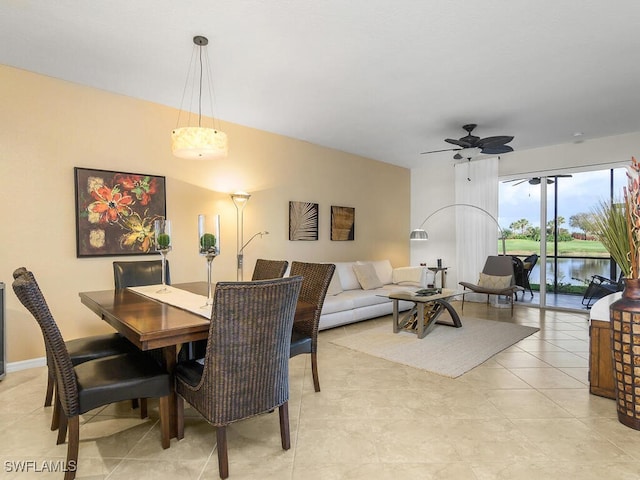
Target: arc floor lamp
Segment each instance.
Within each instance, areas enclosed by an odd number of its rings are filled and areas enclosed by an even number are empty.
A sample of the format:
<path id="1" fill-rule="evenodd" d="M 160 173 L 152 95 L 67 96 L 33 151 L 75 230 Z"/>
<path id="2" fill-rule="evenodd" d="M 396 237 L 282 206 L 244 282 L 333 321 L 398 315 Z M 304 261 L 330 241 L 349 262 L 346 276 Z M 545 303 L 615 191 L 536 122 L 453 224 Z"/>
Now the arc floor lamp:
<path id="1" fill-rule="evenodd" d="M 443 206 L 437 209 L 426 217 L 420 225 L 419 228 L 413 230 L 410 235 L 410 240 L 428 240 L 428 233 L 422 228 L 430 218 L 439 212 L 448 208 L 463 207 L 467 207 L 481 211 L 494 221 L 500 232 L 500 238 L 502 242 L 502 254 L 506 256 L 505 234 L 498 221 L 493 215 L 486 210 L 473 204 L 460 203 Z"/>

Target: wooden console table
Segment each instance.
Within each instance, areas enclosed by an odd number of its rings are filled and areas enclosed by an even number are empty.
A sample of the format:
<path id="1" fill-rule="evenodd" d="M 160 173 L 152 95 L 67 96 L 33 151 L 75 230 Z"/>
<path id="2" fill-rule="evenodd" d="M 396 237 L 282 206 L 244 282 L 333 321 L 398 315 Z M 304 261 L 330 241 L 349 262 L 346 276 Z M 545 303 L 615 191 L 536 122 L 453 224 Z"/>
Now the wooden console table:
<path id="1" fill-rule="evenodd" d="M 591 308 L 589 333 L 590 337 L 589 366 L 589 375 L 590 393 L 612 399 L 616 399 L 616 391 L 612 356 L 611 337 L 609 315 L 609 305 L 621 297 L 621 293 L 619 292 L 599 299 Z"/>
<path id="2" fill-rule="evenodd" d="M 610 321 L 592 319 L 589 328 L 590 341 L 589 364 L 589 375 L 590 393 L 612 399 L 616 398 L 611 349 L 610 328 Z"/>

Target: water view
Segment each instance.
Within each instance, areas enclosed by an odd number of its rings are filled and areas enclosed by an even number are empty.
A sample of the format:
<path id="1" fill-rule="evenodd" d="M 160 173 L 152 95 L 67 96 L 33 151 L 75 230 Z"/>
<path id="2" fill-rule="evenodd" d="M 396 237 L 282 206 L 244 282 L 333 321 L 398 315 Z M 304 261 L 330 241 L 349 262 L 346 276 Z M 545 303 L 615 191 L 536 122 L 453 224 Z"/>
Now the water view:
<path id="1" fill-rule="evenodd" d="M 597 274 L 610 279 L 610 260 L 605 258 L 592 258 L 588 259 L 580 258 L 559 258 L 557 262 L 557 279 L 558 285 L 587 286 L 592 276 Z M 547 284 L 553 285 L 554 281 L 554 273 L 555 263 L 554 259 L 548 259 L 546 263 Z M 530 277 L 531 283 L 539 284 L 540 272 L 539 265 L 535 265 Z"/>

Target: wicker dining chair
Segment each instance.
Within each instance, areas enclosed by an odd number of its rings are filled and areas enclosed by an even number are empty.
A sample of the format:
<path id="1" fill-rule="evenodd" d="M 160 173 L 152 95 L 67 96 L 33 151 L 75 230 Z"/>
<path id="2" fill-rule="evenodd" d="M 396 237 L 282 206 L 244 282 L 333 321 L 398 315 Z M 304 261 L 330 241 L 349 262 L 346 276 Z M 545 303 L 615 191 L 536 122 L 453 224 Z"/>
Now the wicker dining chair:
<path id="1" fill-rule="evenodd" d="M 288 266 L 288 261 L 284 260 L 277 260 L 257 259 L 252 276 L 252 281 L 269 279 L 282 278 L 284 275 Z"/>
<path id="2" fill-rule="evenodd" d="M 159 407 L 161 426 L 161 443 L 163 448 L 170 447 L 169 412 L 169 397 L 171 388 L 170 375 L 154 361 L 138 352 L 125 353 L 92 360 L 74 366 L 57 325 L 37 284 L 31 275 L 25 273 L 15 278 L 12 285 L 14 292 L 23 305 L 29 310 L 40 326 L 48 356 L 55 371 L 56 391 L 56 401 L 60 415 L 57 444 L 64 443 L 67 437 L 67 430 L 69 436 L 65 469 L 65 480 L 73 480 L 76 475 L 79 445 L 79 416 L 93 409 L 116 402 L 138 398 L 159 398 Z"/>
<path id="3" fill-rule="evenodd" d="M 279 409 L 281 443 L 284 450 L 290 448 L 288 405 L 289 393 L 289 372 L 288 361 L 292 327 L 302 280 L 299 276 L 248 282 L 220 282 L 216 284 L 206 352 L 203 363 L 195 359 L 177 363 L 175 371 L 175 387 L 178 395 L 177 408 L 177 436 L 180 440 L 184 435 L 184 400 L 192 405 L 216 430 L 219 471 L 221 478 L 227 478 L 229 473 L 226 431 L 228 425 L 240 420 Z"/>
<path id="4" fill-rule="evenodd" d="M 288 265 L 288 261 L 284 260 L 279 260 L 257 259 L 252 276 L 252 281 L 282 278 L 287 270 Z M 207 340 L 198 340 L 190 343 L 181 354 L 181 358 L 186 359 L 187 356 L 192 359 L 197 358 L 202 358 L 206 349 Z"/>
<path id="5" fill-rule="evenodd" d="M 291 267 L 291 275 L 299 275 L 303 277 L 303 281 L 299 299 L 312 304 L 314 308 L 313 318 L 306 321 L 295 322 L 293 327 L 290 352 L 290 358 L 301 354 L 310 354 L 314 388 L 315 392 L 320 392 L 320 387 L 318 373 L 317 351 L 319 322 L 327 290 L 335 270 L 335 264 L 324 264 L 299 262 L 293 261 Z"/>
<path id="6" fill-rule="evenodd" d="M 137 350 L 135 346 L 125 338 L 117 333 L 113 333 L 79 338 L 66 341 L 65 345 L 70 356 L 73 366 L 78 365 L 87 361 Z M 47 362 L 48 372 L 44 406 L 47 407 L 52 405 L 55 387 L 55 372 L 52 361 L 47 353 Z M 22 275 L 28 275 L 38 289 L 39 287 L 34 275 L 24 267 L 19 267 L 13 273 L 14 280 Z M 58 426 L 59 414 L 54 403 L 54 410 L 51 423 L 51 430 L 56 430 Z M 141 409 L 141 418 L 146 418 L 146 408 Z M 137 409 L 137 401 L 132 405 Z M 146 407 L 146 403 L 143 401 L 141 406 Z"/>

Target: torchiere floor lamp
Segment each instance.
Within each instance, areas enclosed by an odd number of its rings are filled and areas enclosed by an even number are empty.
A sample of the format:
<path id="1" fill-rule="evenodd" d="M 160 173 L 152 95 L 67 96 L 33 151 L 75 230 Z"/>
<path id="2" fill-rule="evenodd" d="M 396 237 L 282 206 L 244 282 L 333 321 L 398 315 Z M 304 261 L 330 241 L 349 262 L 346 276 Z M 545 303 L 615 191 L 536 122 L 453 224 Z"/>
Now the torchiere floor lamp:
<path id="1" fill-rule="evenodd" d="M 245 192 L 237 192 L 230 195 L 237 210 L 237 281 L 243 281 L 243 252 L 242 254 L 243 246 L 243 210 L 252 195 Z"/>

